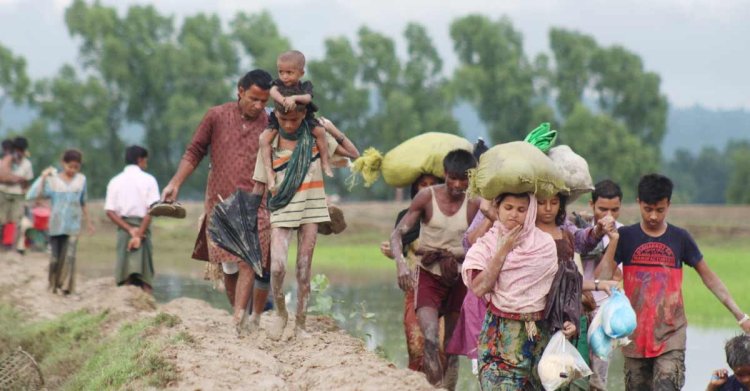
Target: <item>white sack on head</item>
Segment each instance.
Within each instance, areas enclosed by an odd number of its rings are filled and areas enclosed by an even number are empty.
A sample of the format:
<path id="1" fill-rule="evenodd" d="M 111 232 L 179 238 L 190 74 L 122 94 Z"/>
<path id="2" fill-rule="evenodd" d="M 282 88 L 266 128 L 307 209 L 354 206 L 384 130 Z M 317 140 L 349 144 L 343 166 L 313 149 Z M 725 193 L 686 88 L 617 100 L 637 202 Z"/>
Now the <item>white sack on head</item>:
<path id="1" fill-rule="evenodd" d="M 570 189 L 569 198 L 569 202 L 574 201 L 583 194 L 593 191 L 594 188 L 588 165 L 585 159 L 576 153 L 568 145 L 561 145 L 550 149 L 548 155 L 564 179 L 566 187 Z"/>

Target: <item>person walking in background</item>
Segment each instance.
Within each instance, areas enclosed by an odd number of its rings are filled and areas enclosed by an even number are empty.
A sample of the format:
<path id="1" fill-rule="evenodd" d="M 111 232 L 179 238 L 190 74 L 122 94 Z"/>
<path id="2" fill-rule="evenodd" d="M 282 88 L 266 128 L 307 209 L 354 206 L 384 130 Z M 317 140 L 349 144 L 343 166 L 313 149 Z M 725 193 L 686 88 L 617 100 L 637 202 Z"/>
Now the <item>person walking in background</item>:
<path id="1" fill-rule="evenodd" d="M 29 182 L 34 178 L 32 165 L 30 161 L 27 157 L 28 143 L 27 139 L 23 137 L 17 137 L 12 140 L 5 140 L 2 145 L 3 147 L 3 155 L 0 161 L 0 225 L 5 229 L 7 224 L 18 224 L 24 215 L 25 199 L 25 194 L 28 188 Z M 18 242 L 19 230 L 15 227 L 13 237 L 6 243 L 12 247 Z"/>
<path id="2" fill-rule="evenodd" d="M 89 233 L 93 234 L 94 228 L 89 217 L 86 206 L 87 198 L 87 183 L 85 175 L 81 174 L 82 155 L 80 151 L 72 149 L 64 152 L 62 156 L 62 171 L 58 172 L 52 167 L 45 169 L 41 175 L 31 187 L 27 195 L 27 200 L 38 200 L 45 198 L 50 200 L 51 211 L 48 231 L 51 252 L 49 270 L 49 288 L 54 294 L 59 290 L 65 295 L 72 293 L 75 287 L 75 269 L 77 244 L 83 220 Z"/>
<path id="3" fill-rule="evenodd" d="M 151 216 L 147 215 L 149 206 L 160 199 L 157 181 L 153 176 L 145 172 L 148 164 L 148 152 L 145 148 L 135 145 L 127 148 L 125 152 L 126 166 L 122 172 L 110 180 L 107 188 L 104 208 L 109 219 L 118 227 L 116 248 L 117 256 L 117 262 L 115 270 L 115 281 L 117 285 L 136 285 L 148 293 L 152 292 L 154 272 L 152 253 L 152 244 L 150 230 Z"/>

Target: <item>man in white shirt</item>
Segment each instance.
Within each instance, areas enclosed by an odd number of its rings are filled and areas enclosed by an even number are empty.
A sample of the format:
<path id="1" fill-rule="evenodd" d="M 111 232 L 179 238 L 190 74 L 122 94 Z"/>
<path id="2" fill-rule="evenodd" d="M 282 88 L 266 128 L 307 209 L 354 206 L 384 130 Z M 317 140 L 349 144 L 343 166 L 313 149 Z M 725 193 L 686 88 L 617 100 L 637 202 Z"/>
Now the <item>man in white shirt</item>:
<path id="1" fill-rule="evenodd" d="M 135 145 L 127 148 L 125 154 L 126 166 L 122 172 L 110 180 L 107 188 L 104 208 L 109 219 L 118 227 L 117 236 L 117 263 L 115 273 L 115 280 L 118 286 L 124 284 L 138 286 L 148 293 L 152 292 L 154 271 L 152 256 L 152 246 L 149 229 L 151 218 L 148 214 L 148 208 L 153 203 L 159 201 L 160 195 L 156 179 L 144 171 L 147 167 L 148 152 L 145 148 Z"/>

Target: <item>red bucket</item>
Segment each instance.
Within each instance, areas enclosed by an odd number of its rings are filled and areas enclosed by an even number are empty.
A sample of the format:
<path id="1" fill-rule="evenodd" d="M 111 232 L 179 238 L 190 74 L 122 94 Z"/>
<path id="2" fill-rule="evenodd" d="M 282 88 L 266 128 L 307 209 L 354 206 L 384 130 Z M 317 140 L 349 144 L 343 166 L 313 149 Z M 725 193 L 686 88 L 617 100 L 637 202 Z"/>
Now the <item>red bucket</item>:
<path id="1" fill-rule="evenodd" d="M 2 236 L 2 244 L 6 246 L 13 246 L 15 238 L 15 223 L 10 222 L 3 225 Z"/>
<path id="2" fill-rule="evenodd" d="M 32 209 L 33 229 L 41 231 L 46 231 L 49 225 L 50 211 L 49 207 L 36 207 Z"/>

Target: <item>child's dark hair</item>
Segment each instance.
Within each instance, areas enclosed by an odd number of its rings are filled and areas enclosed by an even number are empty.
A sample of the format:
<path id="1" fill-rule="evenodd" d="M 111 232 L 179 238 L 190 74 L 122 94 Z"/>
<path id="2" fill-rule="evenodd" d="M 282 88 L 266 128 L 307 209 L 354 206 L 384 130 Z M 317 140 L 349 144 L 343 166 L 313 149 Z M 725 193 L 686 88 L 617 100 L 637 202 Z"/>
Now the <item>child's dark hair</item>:
<path id="1" fill-rule="evenodd" d="M 525 198 L 530 200 L 529 195 L 528 193 L 502 193 L 493 200 L 494 205 L 499 205 L 506 197 L 511 196 L 518 198 Z"/>
<path id="2" fill-rule="evenodd" d="M 619 185 L 613 181 L 608 179 L 605 179 L 595 184 L 595 188 L 591 195 L 592 199 L 592 203 L 594 203 L 600 198 L 610 199 L 617 198 L 622 202 L 623 195 L 622 191 Z"/>
<path id="3" fill-rule="evenodd" d="M 410 189 L 410 195 L 412 200 L 415 197 L 419 191 L 419 182 L 426 176 L 431 176 L 435 178 L 437 184 L 440 184 L 444 182 L 441 178 L 434 176 L 430 174 L 422 174 L 411 184 Z"/>
<path id="4" fill-rule="evenodd" d="M 489 149 L 486 144 L 483 138 L 479 137 L 474 145 L 473 155 L 478 162 L 480 158 L 483 153 L 484 153 Z"/>
<path id="5" fill-rule="evenodd" d="M 477 164 L 476 160 L 471 152 L 461 149 L 457 149 L 449 152 L 443 160 L 443 166 L 446 175 L 450 174 L 459 175 L 467 175 L 467 171 L 472 168 L 475 168 Z"/>
<path id="6" fill-rule="evenodd" d="M 69 149 L 64 152 L 62 156 L 62 161 L 66 163 L 76 162 L 80 164 L 82 163 L 82 154 L 79 150 L 73 149 Z"/>
<path id="7" fill-rule="evenodd" d="M 738 335 L 726 342 L 725 349 L 727 363 L 730 368 L 734 369 L 742 366 L 746 366 L 750 365 L 750 335 Z"/>
<path id="8" fill-rule="evenodd" d="M 13 141 L 10 139 L 6 139 L 2 141 L 2 150 L 5 151 L 9 151 L 13 149 L 14 145 L 13 146 Z"/>
<path id="9" fill-rule="evenodd" d="M 673 182 L 667 177 L 656 173 L 644 175 L 640 180 L 638 186 L 638 200 L 647 204 L 655 204 L 665 198 L 670 202 L 673 188 Z"/>
<path id="10" fill-rule="evenodd" d="M 28 140 L 24 137 L 19 136 L 14 139 L 13 140 L 13 148 L 17 150 L 24 151 L 28 150 Z"/>
<path id="11" fill-rule="evenodd" d="M 566 215 L 566 208 L 569 197 L 566 195 L 558 194 L 559 202 L 559 209 L 557 214 L 555 218 L 555 223 L 557 226 L 561 226 L 565 223 Z"/>
<path id="12" fill-rule="evenodd" d="M 126 148 L 125 155 L 125 160 L 126 164 L 131 165 L 138 164 L 138 160 L 142 158 L 148 158 L 148 151 L 144 148 L 137 145 L 133 145 Z"/>
<path id="13" fill-rule="evenodd" d="M 246 90 L 250 88 L 254 85 L 263 90 L 269 90 L 271 87 L 272 79 L 271 75 L 267 72 L 261 69 L 255 69 L 245 74 L 238 82 L 238 86 Z"/>

